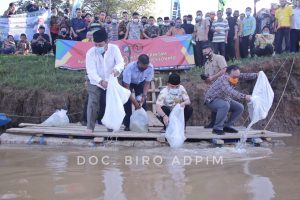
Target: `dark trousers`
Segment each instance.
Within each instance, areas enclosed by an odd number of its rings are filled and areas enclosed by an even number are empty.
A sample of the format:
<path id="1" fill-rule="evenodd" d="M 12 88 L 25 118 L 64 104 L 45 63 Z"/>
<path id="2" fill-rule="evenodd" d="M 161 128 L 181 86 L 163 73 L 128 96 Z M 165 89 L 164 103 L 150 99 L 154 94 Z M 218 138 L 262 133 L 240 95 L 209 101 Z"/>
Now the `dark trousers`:
<path id="1" fill-rule="evenodd" d="M 97 121 L 98 119 L 98 123 L 101 124 L 101 121 L 104 115 L 106 106 L 106 90 L 100 89 L 101 91 L 99 99 L 100 103 L 100 106 Z M 89 95 L 87 94 L 84 101 L 83 113 L 81 118 L 81 122 L 82 122 L 86 123 L 87 121 L 87 111 L 88 101 Z"/>
<path id="2" fill-rule="evenodd" d="M 225 53 L 226 47 L 225 42 L 219 42 L 217 43 L 213 43 L 214 51 L 215 54 L 219 54 L 225 57 L 226 55 L 226 51 Z"/>
<path id="3" fill-rule="evenodd" d="M 258 57 L 265 56 L 271 56 L 273 54 L 274 50 L 273 46 L 270 44 L 268 44 L 264 49 L 260 48 L 255 48 L 255 53 Z"/>
<path id="4" fill-rule="evenodd" d="M 50 35 L 51 33 L 52 46 L 54 49 L 55 42 L 56 38 L 57 40 L 58 34 L 54 33 L 51 32 Z"/>
<path id="5" fill-rule="evenodd" d="M 286 27 L 282 28 L 281 28 L 277 30 L 276 35 L 276 39 L 275 48 L 276 54 L 281 54 L 282 52 L 282 44 L 284 39 L 285 43 L 285 51 L 288 52 L 289 52 L 290 48 L 290 28 L 284 28 Z"/>
<path id="6" fill-rule="evenodd" d="M 202 50 L 203 50 L 203 45 L 208 41 L 196 41 L 196 46 L 194 56 L 195 54 L 195 60 L 196 66 L 204 66 L 204 58 Z"/>
<path id="7" fill-rule="evenodd" d="M 189 120 L 192 115 L 193 111 L 192 107 L 190 105 L 186 105 L 188 106 L 185 106 L 184 111 L 185 125 L 186 127 L 186 122 Z M 161 107 L 161 108 L 167 116 L 169 116 L 171 112 L 171 111 L 170 107 L 164 106 Z M 158 117 L 160 121 L 164 124 L 163 120 L 164 119 L 160 116 Z M 164 129 L 166 129 L 166 126 L 164 125 Z"/>
<path id="8" fill-rule="evenodd" d="M 223 130 L 224 127 L 232 127 L 234 124 L 240 117 L 244 109 L 244 106 L 240 103 L 234 100 L 226 101 L 222 99 L 216 99 L 208 103 L 205 104 L 211 111 L 216 112 L 216 118 L 215 123 L 213 127 L 213 129 L 218 130 Z M 232 113 L 227 121 L 226 123 L 227 116 L 230 111 Z"/>
<path id="9" fill-rule="evenodd" d="M 9 48 L 5 48 L 1 49 L 0 47 L 0 54 L 14 54 L 16 50 L 15 49 L 14 47 L 7 47 Z"/>
<path id="10" fill-rule="evenodd" d="M 35 54 L 41 55 L 49 53 L 51 49 L 51 45 L 49 43 L 45 43 L 43 44 L 32 44 L 32 53 Z"/>
<path id="11" fill-rule="evenodd" d="M 293 52 L 299 52 L 299 48 L 300 36 L 300 30 L 295 29 L 291 29 L 290 34 L 290 51 Z"/>
<path id="12" fill-rule="evenodd" d="M 126 115 L 125 115 L 123 123 L 124 123 L 125 127 L 129 127 L 130 125 L 130 118 L 132 114 L 132 103 L 130 99 L 124 104 L 124 108 Z M 142 83 L 136 84 L 131 83 L 130 86 L 130 91 L 134 90 L 135 94 L 136 97 L 142 94 L 143 94 L 144 84 L 144 82 L 140 82 Z M 147 110 L 146 102 L 145 102 L 142 107 L 146 110 Z"/>
<path id="13" fill-rule="evenodd" d="M 226 57 L 225 57 L 227 61 L 236 59 L 235 45 L 235 41 L 234 38 L 228 38 L 228 41 L 226 45 Z"/>
<path id="14" fill-rule="evenodd" d="M 250 53 L 252 58 L 254 55 L 254 42 L 255 38 L 254 34 L 251 40 L 250 39 L 250 35 L 248 36 L 244 36 L 242 37 L 241 46 L 241 58 L 247 58 L 249 54 L 249 47 L 250 49 Z"/>
<path id="15" fill-rule="evenodd" d="M 108 90 L 102 90 L 101 93 L 102 93 L 99 98 L 100 103 L 100 107 L 98 116 L 97 120 L 98 118 L 98 124 L 102 124 L 102 122 L 101 121 L 105 113 L 106 103 L 106 91 Z"/>
<path id="16" fill-rule="evenodd" d="M 49 33 L 51 34 L 52 44 L 52 49 L 55 56 L 56 54 L 56 47 L 55 42 L 58 36 L 58 34 L 53 33 Z"/>

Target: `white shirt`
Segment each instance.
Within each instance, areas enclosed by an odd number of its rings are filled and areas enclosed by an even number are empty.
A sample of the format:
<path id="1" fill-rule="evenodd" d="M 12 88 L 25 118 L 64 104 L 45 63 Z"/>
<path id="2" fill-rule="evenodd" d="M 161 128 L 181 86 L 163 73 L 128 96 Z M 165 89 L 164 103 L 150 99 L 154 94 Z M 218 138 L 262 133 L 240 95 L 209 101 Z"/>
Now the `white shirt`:
<path id="1" fill-rule="evenodd" d="M 87 51 L 86 56 L 86 69 L 90 83 L 90 84 L 95 85 L 103 89 L 105 89 L 99 84 L 101 80 L 105 80 L 108 81 L 109 77 L 113 70 L 114 69 L 121 73 L 124 68 L 125 63 L 118 46 L 117 46 L 113 44 L 108 44 L 108 47 L 103 57 L 102 55 L 96 53 L 95 49 L 97 48 L 93 47 Z"/>
<path id="2" fill-rule="evenodd" d="M 298 8 L 294 8 L 293 10 L 293 14 L 291 24 L 291 28 L 294 29 L 300 30 L 300 8 L 296 7 Z"/>

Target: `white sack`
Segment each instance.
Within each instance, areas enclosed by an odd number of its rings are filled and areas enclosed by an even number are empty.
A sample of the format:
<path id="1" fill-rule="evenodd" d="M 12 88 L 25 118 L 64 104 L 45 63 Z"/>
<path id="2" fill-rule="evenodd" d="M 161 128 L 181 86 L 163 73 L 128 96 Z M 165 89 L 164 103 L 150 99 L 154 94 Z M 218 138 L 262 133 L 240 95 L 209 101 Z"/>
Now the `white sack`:
<path id="1" fill-rule="evenodd" d="M 264 72 L 260 71 L 258 75 L 258 78 L 255 85 L 252 95 L 251 102 L 248 103 L 248 107 L 249 115 L 251 121 L 247 128 L 249 128 L 260 120 L 264 119 L 266 118 L 271 107 L 273 102 L 274 97 L 274 93 L 266 76 Z"/>
<path id="2" fill-rule="evenodd" d="M 125 113 L 123 105 L 127 102 L 130 96 L 131 92 L 127 89 L 121 86 L 118 82 L 117 77 L 112 76 L 111 74 L 108 83 L 106 95 L 106 104 L 105 113 L 102 120 L 103 125 L 110 129 L 113 129 L 113 131 L 118 131 L 120 128 L 122 124 L 123 120 L 125 116 Z"/>
<path id="3" fill-rule="evenodd" d="M 139 109 L 134 111 L 130 118 L 130 130 L 136 132 L 144 133 L 148 132 L 148 116 L 146 111 L 142 108 Z"/>
<path id="4" fill-rule="evenodd" d="M 42 123 L 42 125 L 49 126 L 65 126 L 69 124 L 69 119 L 66 113 L 67 113 L 67 110 L 60 109 L 62 110 L 56 110 L 56 112 L 54 113 L 47 119 Z"/>
<path id="5" fill-rule="evenodd" d="M 167 127 L 165 136 L 167 140 L 171 147 L 175 147 L 176 148 L 181 146 L 184 142 L 186 138 L 185 137 L 184 133 L 185 127 L 184 112 L 184 108 L 179 105 L 181 104 L 177 104 L 173 109 L 170 114 L 169 119 L 169 123 Z"/>

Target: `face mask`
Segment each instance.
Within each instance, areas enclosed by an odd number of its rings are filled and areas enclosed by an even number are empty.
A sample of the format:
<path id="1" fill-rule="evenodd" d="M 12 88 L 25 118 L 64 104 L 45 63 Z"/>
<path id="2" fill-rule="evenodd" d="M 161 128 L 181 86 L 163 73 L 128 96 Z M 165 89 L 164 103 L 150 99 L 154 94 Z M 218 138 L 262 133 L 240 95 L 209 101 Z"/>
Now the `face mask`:
<path id="1" fill-rule="evenodd" d="M 181 23 L 176 23 L 175 26 L 177 28 L 181 28 Z"/>
<path id="2" fill-rule="evenodd" d="M 112 19 L 112 23 L 115 24 L 118 22 L 117 19 Z"/>
<path id="3" fill-rule="evenodd" d="M 175 26 L 175 23 L 173 22 L 170 23 L 171 26 Z"/>
<path id="4" fill-rule="evenodd" d="M 169 91 L 170 94 L 173 95 L 178 95 L 179 91 L 179 89 L 177 88 L 170 88 Z"/>
<path id="5" fill-rule="evenodd" d="M 169 26 L 170 24 L 171 23 L 168 22 L 164 23 L 166 26 Z"/>
<path id="6" fill-rule="evenodd" d="M 103 54 L 105 52 L 105 48 L 103 47 L 96 47 L 95 50 L 96 54 Z"/>
<path id="7" fill-rule="evenodd" d="M 191 21 L 187 21 L 187 24 L 191 24 Z"/>
<path id="8" fill-rule="evenodd" d="M 261 34 L 266 35 L 270 34 L 268 33 L 270 32 L 264 32 Z"/>
<path id="9" fill-rule="evenodd" d="M 138 23 L 139 21 L 139 19 L 133 19 L 134 24 L 135 23 Z"/>
<path id="10" fill-rule="evenodd" d="M 61 31 L 62 35 L 66 35 L 67 32 L 65 31 Z"/>
<path id="11" fill-rule="evenodd" d="M 251 12 L 250 11 L 246 11 L 246 15 L 249 16 L 251 15 Z"/>
<path id="12" fill-rule="evenodd" d="M 238 84 L 239 78 L 234 78 L 230 77 L 229 79 L 229 83 L 234 86 Z"/>
<path id="13" fill-rule="evenodd" d="M 196 20 L 201 20 L 202 18 L 202 16 L 198 16 L 197 15 Z"/>
<path id="14" fill-rule="evenodd" d="M 212 59 L 212 55 L 210 51 L 209 53 L 203 54 L 204 58 L 207 60 L 211 60 Z"/>
<path id="15" fill-rule="evenodd" d="M 111 21 L 108 21 L 105 23 L 110 24 L 111 24 Z"/>
<path id="16" fill-rule="evenodd" d="M 163 25 L 164 24 L 161 20 L 160 22 L 159 20 L 158 25 Z"/>

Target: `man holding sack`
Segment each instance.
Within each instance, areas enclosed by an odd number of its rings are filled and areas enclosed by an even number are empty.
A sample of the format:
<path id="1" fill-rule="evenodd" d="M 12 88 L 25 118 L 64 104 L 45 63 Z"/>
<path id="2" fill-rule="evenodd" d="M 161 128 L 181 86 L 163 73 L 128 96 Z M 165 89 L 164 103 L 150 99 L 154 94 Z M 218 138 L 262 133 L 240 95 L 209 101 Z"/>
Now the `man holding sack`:
<path id="1" fill-rule="evenodd" d="M 89 81 L 87 85 L 88 94 L 87 119 L 87 129 L 86 133 L 90 134 L 94 131 L 96 119 L 97 119 L 99 110 L 99 96 L 105 95 L 105 91 L 108 85 L 108 80 L 111 74 L 118 76 L 122 71 L 124 67 L 124 62 L 123 58 L 119 49 L 116 45 L 112 44 L 108 44 L 108 37 L 106 32 L 104 28 L 101 29 L 93 33 L 94 47 L 88 50 L 86 57 L 86 69 Z"/>

